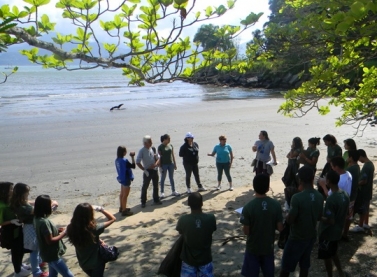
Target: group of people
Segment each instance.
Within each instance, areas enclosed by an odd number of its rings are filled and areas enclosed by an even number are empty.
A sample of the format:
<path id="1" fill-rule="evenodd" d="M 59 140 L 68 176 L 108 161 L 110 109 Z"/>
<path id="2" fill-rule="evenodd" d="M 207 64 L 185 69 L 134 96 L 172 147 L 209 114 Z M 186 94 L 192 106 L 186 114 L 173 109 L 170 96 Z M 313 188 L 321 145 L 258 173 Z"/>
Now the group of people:
<path id="1" fill-rule="evenodd" d="M 310 258 L 314 243 L 318 240 L 318 258 L 324 260 L 327 275 L 332 276 L 333 262 L 341 277 L 348 276 L 342 269 L 337 253 L 338 242 L 342 239 L 348 241 L 348 231 L 359 232 L 369 228 L 369 208 L 372 197 L 374 166 L 363 149 L 358 149 L 353 139 L 344 140 L 345 154 L 333 135 L 327 135 L 322 139 L 327 147 L 327 161 L 316 184 L 315 179 L 319 154 L 317 146 L 321 142 L 319 138 L 308 139 L 308 148 L 304 150 L 302 140 L 297 137 L 293 139 L 291 147 L 287 155 L 288 165 L 282 180 L 286 187 L 285 220 L 281 204 L 276 200 L 266 195 L 270 187 L 271 165 L 277 164 L 274 146 L 266 131 L 260 131 L 259 138 L 251 148 L 257 154 L 252 164 L 255 175 L 253 182 L 255 197 L 243 207 L 240 222 L 247 237 L 246 248 L 241 275 L 249 277 L 259 276 L 260 269 L 265 277 L 274 276 L 274 251 L 275 231 L 290 233 L 285 242 L 280 277 L 289 276 L 299 263 L 301 277 L 309 276 Z M 105 262 L 99 254 L 99 248 L 105 244 L 98 236 L 115 221 L 115 217 L 102 207 L 83 203 L 76 206 L 69 225 L 65 228 L 57 228 L 49 217 L 59 204 L 47 195 L 40 195 L 33 202 L 29 198 L 30 187 L 23 183 L 0 182 L 0 206 L 1 246 L 10 249 L 15 277 L 32 275 L 35 277 L 54 276 L 73 277 L 62 257 L 67 249 L 62 240 L 66 236 L 75 249 L 79 265 L 86 274 L 91 277 L 104 276 Z M 212 235 L 217 229 L 215 215 L 202 212 L 203 200 L 200 192 L 206 190 L 200 181 L 198 165 L 199 157 L 199 145 L 194 141 L 194 137 L 189 131 L 184 138 L 184 144 L 180 147 L 179 156 L 183 158 L 190 213 L 179 218 L 176 229 L 183 236 L 183 244 L 180 256 L 182 263 L 180 276 L 213 276 L 213 269 L 211 249 Z M 158 149 L 153 146 L 151 136 L 143 137 L 143 146 L 137 154 L 130 152 L 131 161 L 124 157 L 128 154 L 125 146 L 118 146 L 115 164 L 121 189 L 119 197 L 119 211 L 124 217 L 134 214 L 127 206 L 127 200 L 134 177 L 132 170 L 138 167 L 143 171 L 143 183 L 141 191 L 141 208 L 146 207 L 147 191 L 151 181 L 153 185 L 153 200 L 155 205 L 159 205 L 164 194 L 165 175 L 169 176 L 173 196 L 179 196 L 174 183 L 174 171 L 177 167 L 173 147 L 170 143 L 170 135 L 163 135 Z M 218 188 L 220 190 L 223 171 L 229 181 L 229 190 L 233 190 L 230 169 L 234 158 L 232 147 L 226 143 L 226 136 L 219 136 L 219 142 L 207 156 L 216 156 Z M 103 213 L 107 220 L 103 223 L 97 223 L 93 216 L 96 211 Z M 356 213 L 360 215 L 359 224 L 349 230 L 351 221 Z M 192 192 L 190 181 L 193 172 L 199 192 Z M 22 264 L 24 253 L 30 253 L 30 265 Z M 361 172 L 358 164 L 359 160 L 363 165 Z M 159 168 L 161 173 L 159 196 Z"/>

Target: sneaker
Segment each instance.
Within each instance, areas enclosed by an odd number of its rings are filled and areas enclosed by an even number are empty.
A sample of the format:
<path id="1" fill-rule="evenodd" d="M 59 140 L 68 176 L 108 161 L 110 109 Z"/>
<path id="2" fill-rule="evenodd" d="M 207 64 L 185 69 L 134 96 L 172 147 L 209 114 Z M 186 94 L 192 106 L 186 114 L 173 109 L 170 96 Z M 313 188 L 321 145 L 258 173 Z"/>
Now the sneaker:
<path id="1" fill-rule="evenodd" d="M 233 191 L 233 187 L 231 185 L 229 188 L 229 191 Z"/>
<path id="2" fill-rule="evenodd" d="M 49 277 L 49 272 L 42 272 L 42 273 L 37 276 L 39 277 Z"/>
<path id="3" fill-rule="evenodd" d="M 180 196 L 180 193 L 176 191 L 175 190 L 172 194 L 172 196 Z"/>
<path id="4" fill-rule="evenodd" d="M 165 198 L 165 197 L 164 193 L 161 193 L 160 198 L 161 199 Z"/>
<path id="5" fill-rule="evenodd" d="M 121 215 L 124 216 L 132 216 L 133 214 L 133 212 L 125 210 L 126 211 L 123 211 Z"/>
<path id="6" fill-rule="evenodd" d="M 363 228 L 369 230 L 371 227 L 367 224 L 363 224 Z"/>
<path id="7" fill-rule="evenodd" d="M 154 205 L 160 205 L 164 204 L 160 201 L 156 201 L 155 203 L 154 201 Z"/>
<path id="8" fill-rule="evenodd" d="M 191 189 L 189 187 L 187 190 L 187 194 L 191 194 Z"/>
<path id="9" fill-rule="evenodd" d="M 141 208 L 145 208 L 146 206 L 145 202 L 144 204 L 143 202 L 141 205 Z"/>
<path id="10" fill-rule="evenodd" d="M 198 191 L 201 192 L 202 191 L 206 191 L 206 188 L 202 186 L 203 187 L 199 187 Z"/>
<path id="11" fill-rule="evenodd" d="M 221 190 L 221 186 L 220 185 L 216 187 L 216 190 Z"/>
<path id="12" fill-rule="evenodd" d="M 27 270 L 31 270 L 31 265 L 25 264 L 24 263 L 20 266 L 24 269 Z"/>
<path id="13" fill-rule="evenodd" d="M 364 232 L 364 228 L 357 225 L 358 226 L 356 226 L 348 231 L 356 233 L 360 232 Z"/>
<path id="14" fill-rule="evenodd" d="M 47 262 L 43 262 L 39 264 L 39 266 L 41 269 L 46 268 L 48 267 L 48 263 Z"/>
<path id="15" fill-rule="evenodd" d="M 21 267 L 21 271 L 18 273 L 14 273 L 14 276 L 17 277 L 22 277 L 29 276 L 32 272 L 30 270 L 26 270 Z"/>

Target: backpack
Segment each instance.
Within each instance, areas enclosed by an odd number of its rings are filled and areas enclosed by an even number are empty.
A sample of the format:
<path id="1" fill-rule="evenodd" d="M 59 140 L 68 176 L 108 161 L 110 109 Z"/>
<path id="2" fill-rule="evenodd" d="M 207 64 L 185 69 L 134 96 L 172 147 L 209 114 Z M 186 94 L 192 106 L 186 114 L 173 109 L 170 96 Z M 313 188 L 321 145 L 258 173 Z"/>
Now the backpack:
<path id="1" fill-rule="evenodd" d="M 2 248 L 11 249 L 13 245 L 14 238 L 14 234 L 17 228 L 21 228 L 20 227 L 13 224 L 8 224 L 10 225 L 1 226 L 0 231 L 0 245 Z"/>

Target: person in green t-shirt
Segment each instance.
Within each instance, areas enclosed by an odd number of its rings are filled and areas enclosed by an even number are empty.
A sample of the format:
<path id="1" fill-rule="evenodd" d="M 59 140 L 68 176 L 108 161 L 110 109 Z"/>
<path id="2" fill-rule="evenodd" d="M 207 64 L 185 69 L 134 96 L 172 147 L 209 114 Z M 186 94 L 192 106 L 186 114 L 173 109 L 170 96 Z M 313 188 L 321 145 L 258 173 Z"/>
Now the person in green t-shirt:
<path id="1" fill-rule="evenodd" d="M 188 204 L 191 209 L 191 213 L 180 217 L 177 224 L 176 229 L 183 237 L 183 245 L 180 257 L 182 261 L 181 276 L 202 276 L 213 277 L 213 269 L 211 249 L 213 231 L 216 231 L 216 220 L 213 214 L 202 213 L 203 202 L 201 194 L 198 192 L 193 192 L 188 197 Z"/>
<path id="2" fill-rule="evenodd" d="M 287 223 L 290 225 L 290 232 L 289 237 L 285 245 L 282 260 L 282 266 L 280 274 L 280 277 L 288 277 L 290 273 L 295 271 L 298 262 L 300 264 L 300 276 L 304 277 L 308 276 L 310 265 L 310 257 L 313 246 L 316 239 L 317 231 L 316 233 L 317 223 L 321 218 L 323 209 L 323 196 L 313 187 L 314 171 L 309 166 L 304 166 L 298 170 L 299 188 L 300 192 L 292 196 L 289 213 L 286 218 Z"/>
<path id="3" fill-rule="evenodd" d="M 14 276 L 17 277 L 27 276 L 31 274 L 30 270 L 23 267 L 22 262 L 24 254 L 23 241 L 22 228 L 21 224 L 17 218 L 15 214 L 10 207 L 10 201 L 13 190 L 13 183 L 9 182 L 0 182 L 0 215 L 1 237 L 1 247 L 6 248 L 11 250 L 11 260 L 13 265 L 14 271 Z M 3 244 L 4 242 L 8 245 Z"/>
<path id="4" fill-rule="evenodd" d="M 348 168 L 349 164 L 348 166 L 349 151 L 353 150 L 357 151 L 357 147 L 355 141 L 352 139 L 347 139 L 343 141 L 344 143 L 344 147 L 346 151 L 344 152 L 343 157 L 343 158 L 345 162 L 345 169 Z"/>
<path id="5" fill-rule="evenodd" d="M 158 148 L 158 153 L 160 156 L 161 180 L 160 178 L 160 192 L 161 190 L 160 198 L 165 198 L 164 189 L 164 185 L 167 173 L 169 173 L 169 178 L 172 192 L 171 196 L 180 196 L 180 193 L 175 189 L 174 174 L 174 170 L 177 170 L 177 167 L 175 158 L 173 145 L 170 142 L 170 135 L 166 134 L 161 137 L 161 144 Z"/>
<path id="6" fill-rule="evenodd" d="M 346 170 L 347 171 L 351 174 L 352 178 L 352 185 L 351 189 L 349 209 L 344 227 L 342 238 L 343 240 L 348 241 L 349 241 L 348 234 L 349 228 L 351 223 L 353 219 L 355 203 L 357 196 L 360 172 L 360 168 L 358 164 L 359 156 L 360 156 L 357 150 L 349 150 L 348 152 L 348 156 L 347 163 L 348 161 L 348 166 Z"/>
<path id="7" fill-rule="evenodd" d="M 255 193 L 255 198 L 245 205 L 242 211 L 242 215 L 240 221 L 243 225 L 243 233 L 247 236 L 246 249 L 241 274 L 248 277 L 258 277 L 260 269 L 262 270 L 264 277 L 273 277 L 275 269 L 274 264 L 274 252 L 275 230 L 283 231 L 283 222 L 282 211 L 280 203 L 266 195 L 269 189 L 270 183 L 270 178 L 268 174 L 261 173 L 255 176 L 253 180 L 253 186 Z"/>
<path id="8" fill-rule="evenodd" d="M 373 183 L 375 168 L 373 163 L 368 158 L 365 151 L 363 149 L 359 149 L 358 152 L 360 156 L 359 161 L 364 164 L 360 173 L 359 183 L 357 195 L 355 203 L 355 212 L 360 215 L 359 221 L 359 225 L 350 230 L 352 232 L 363 232 L 365 229 L 370 230 L 369 221 L 369 214 L 370 202 L 372 198 L 373 187 Z"/>
<path id="9" fill-rule="evenodd" d="M 313 137 L 308 140 L 308 146 L 307 150 L 300 153 L 300 163 L 302 163 L 312 168 L 314 172 L 315 173 L 317 169 L 316 166 L 320 155 L 320 151 L 317 149 L 317 145 L 321 144 L 320 143 L 320 138 L 318 137 Z"/>
<path id="10" fill-rule="evenodd" d="M 67 227 L 67 235 L 70 243 L 74 245 L 76 251 L 76 255 L 80 266 L 87 275 L 91 277 L 98 277 L 103 275 L 105 268 L 105 261 L 103 261 L 99 255 L 100 244 L 104 242 L 99 239 L 99 235 L 104 232 L 104 229 L 111 225 L 116 220 L 114 216 L 99 206 L 93 206 L 88 203 L 83 203 L 76 206 L 70 223 Z M 94 209 L 106 216 L 107 220 L 106 222 L 98 224 L 94 218 Z"/>
<path id="11" fill-rule="evenodd" d="M 62 240 L 66 234 L 66 228 L 57 228 L 48 218 L 52 212 L 52 201 L 48 195 L 41 195 L 36 198 L 34 208 L 34 221 L 33 223 L 35 228 L 41 257 L 43 262 L 47 262 L 49 266 L 49 276 L 56 277 L 60 274 L 64 277 L 72 277 L 74 276 L 68 268 L 62 258 L 66 251 L 66 247 Z"/>
<path id="12" fill-rule="evenodd" d="M 346 276 L 342 269 L 340 261 L 337 254 L 338 242 L 341 239 L 347 213 L 348 213 L 349 203 L 349 198 L 347 193 L 339 188 L 338 184 L 341 176 L 335 171 L 329 171 L 326 176 L 326 183 L 331 188 L 332 194 L 327 198 L 323 214 L 318 229 L 319 236 L 318 259 L 323 259 L 328 277 L 332 277 L 333 266 L 332 263 L 333 261 L 340 277 L 344 277 Z"/>

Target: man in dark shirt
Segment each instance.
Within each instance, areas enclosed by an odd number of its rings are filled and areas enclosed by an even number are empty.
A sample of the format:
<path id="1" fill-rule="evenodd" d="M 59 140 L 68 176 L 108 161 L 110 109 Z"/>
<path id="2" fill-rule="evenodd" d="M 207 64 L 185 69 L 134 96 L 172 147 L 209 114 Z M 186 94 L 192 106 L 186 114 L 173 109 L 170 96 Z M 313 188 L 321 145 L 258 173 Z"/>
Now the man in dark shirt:
<path id="1" fill-rule="evenodd" d="M 213 269 L 211 249 L 212 239 L 212 234 L 216 229 L 216 220 L 214 214 L 207 214 L 202 212 L 203 201 L 200 192 L 193 192 L 188 197 L 188 204 L 191 209 L 191 213 L 180 217 L 177 224 L 176 229 L 183 237 L 184 241 L 182 251 L 180 256 L 182 261 L 181 276 L 200 276 L 213 277 Z"/>
<path id="2" fill-rule="evenodd" d="M 298 262 L 300 266 L 300 277 L 304 277 L 308 276 L 310 265 L 310 256 L 317 234 L 317 222 L 322 218 L 323 204 L 323 197 L 318 191 L 313 188 L 314 173 L 313 169 L 307 166 L 304 166 L 298 170 L 299 188 L 300 192 L 292 196 L 290 210 L 286 220 L 290 226 L 290 234 L 284 249 L 282 260 L 282 265 L 280 277 L 288 277 L 290 272 L 294 272 Z"/>

